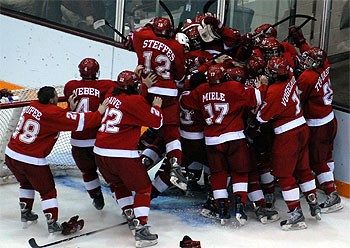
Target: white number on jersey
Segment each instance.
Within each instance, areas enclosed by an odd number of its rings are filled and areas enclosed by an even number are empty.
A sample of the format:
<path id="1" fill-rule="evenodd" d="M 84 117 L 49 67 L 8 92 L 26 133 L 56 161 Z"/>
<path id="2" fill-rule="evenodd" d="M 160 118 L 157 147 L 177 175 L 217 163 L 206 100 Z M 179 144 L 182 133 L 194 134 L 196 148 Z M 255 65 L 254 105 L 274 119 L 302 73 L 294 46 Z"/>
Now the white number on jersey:
<path id="1" fill-rule="evenodd" d="M 333 91 L 330 85 L 330 80 L 329 80 L 323 85 L 323 89 L 324 95 L 322 98 L 323 98 L 324 105 L 330 105 L 332 104 L 333 96 Z"/>
<path id="2" fill-rule="evenodd" d="M 104 116 L 102 120 L 102 124 L 103 123 L 98 131 L 110 133 L 115 133 L 119 132 L 119 127 L 116 126 L 121 122 L 123 115 L 121 111 L 115 108 L 110 108 L 112 109 L 107 108 L 107 109 Z M 112 118 L 106 121 L 105 121 L 108 116 Z"/>
<path id="3" fill-rule="evenodd" d="M 214 110 L 219 113 L 217 116 L 217 117 L 214 122 L 217 124 L 221 124 L 224 118 L 228 112 L 229 110 L 229 104 L 227 103 L 213 103 L 214 107 Z M 206 119 L 206 121 L 208 125 L 212 125 L 213 123 L 213 119 L 215 116 L 213 110 L 212 104 L 211 103 L 204 105 L 204 109 L 208 112 L 209 116 L 210 117 Z"/>
<path id="4" fill-rule="evenodd" d="M 295 117 L 296 116 L 301 112 L 300 99 L 298 94 L 299 90 L 297 86 L 296 89 L 293 93 L 292 98 L 292 99 L 296 104 L 295 108 L 296 107 Z"/>
<path id="5" fill-rule="evenodd" d="M 19 121 L 15 131 L 13 134 L 13 138 L 16 138 L 17 136 L 20 132 L 21 129 L 22 131 L 22 132 L 19 136 L 19 140 L 24 143 L 29 144 L 34 142 L 40 130 L 40 124 L 36 121 L 31 119 L 25 120 L 23 116 L 22 116 Z"/>
<path id="6" fill-rule="evenodd" d="M 83 97 L 85 98 L 81 98 L 75 110 L 75 112 L 82 113 L 90 112 L 89 111 L 89 98 L 87 97 Z"/>
<path id="7" fill-rule="evenodd" d="M 160 54 L 153 60 L 159 65 L 154 68 L 156 74 L 160 76 L 164 79 L 170 79 L 170 72 L 171 62 L 169 59 L 166 55 Z M 153 51 L 145 51 L 143 52 L 144 62 L 144 68 L 145 66 L 144 72 L 147 74 L 151 72 L 152 71 L 151 64 Z"/>

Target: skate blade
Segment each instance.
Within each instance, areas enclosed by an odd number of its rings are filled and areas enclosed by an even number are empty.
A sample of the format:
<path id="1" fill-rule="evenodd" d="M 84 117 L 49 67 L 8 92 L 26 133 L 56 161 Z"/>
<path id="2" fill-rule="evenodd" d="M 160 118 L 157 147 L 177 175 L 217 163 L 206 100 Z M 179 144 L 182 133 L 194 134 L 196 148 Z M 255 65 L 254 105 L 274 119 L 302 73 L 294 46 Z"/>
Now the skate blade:
<path id="1" fill-rule="evenodd" d="M 138 240 L 140 241 L 136 241 L 136 246 L 137 248 L 142 247 L 147 247 L 152 246 L 157 244 L 159 242 L 156 240 Z"/>
<path id="2" fill-rule="evenodd" d="M 338 211 L 344 208 L 344 206 L 340 203 L 338 203 L 330 207 L 326 208 L 321 208 L 321 212 L 322 214 L 326 214 Z"/>
<path id="3" fill-rule="evenodd" d="M 29 228 L 30 226 L 38 223 L 38 221 L 36 220 L 32 221 L 22 221 L 23 225 L 22 228 L 25 229 Z"/>
<path id="4" fill-rule="evenodd" d="M 220 224 L 223 226 L 227 224 L 228 223 L 228 219 L 220 219 Z"/>
<path id="5" fill-rule="evenodd" d="M 237 221 L 239 225 L 240 226 L 246 225 L 244 224 L 248 221 L 246 219 L 242 218 L 241 219 L 242 215 L 240 214 L 236 214 L 236 216 L 235 216 Z"/>
<path id="6" fill-rule="evenodd" d="M 178 178 L 173 176 L 170 178 L 170 182 L 175 186 L 181 189 L 181 190 L 186 191 L 187 189 L 187 184 L 183 182 L 179 182 Z"/>
<path id="7" fill-rule="evenodd" d="M 314 216 L 316 220 L 320 221 L 322 218 L 321 217 L 321 213 L 319 212 L 318 214 L 317 212 L 315 216 Z"/>
<path id="8" fill-rule="evenodd" d="M 291 224 L 282 226 L 282 230 L 286 231 L 301 230 L 306 229 L 307 227 L 306 223 L 304 222 L 299 222 L 295 224 Z"/>
<path id="9" fill-rule="evenodd" d="M 269 218 L 266 216 L 265 216 L 261 218 L 260 217 L 260 222 L 264 224 L 272 223 L 280 219 L 280 216 L 276 214 L 277 215 L 274 215 Z"/>
<path id="10" fill-rule="evenodd" d="M 212 219 L 220 220 L 220 219 L 218 214 L 211 211 L 207 209 L 202 209 L 200 213 L 200 215 L 202 215 L 204 217 Z"/>

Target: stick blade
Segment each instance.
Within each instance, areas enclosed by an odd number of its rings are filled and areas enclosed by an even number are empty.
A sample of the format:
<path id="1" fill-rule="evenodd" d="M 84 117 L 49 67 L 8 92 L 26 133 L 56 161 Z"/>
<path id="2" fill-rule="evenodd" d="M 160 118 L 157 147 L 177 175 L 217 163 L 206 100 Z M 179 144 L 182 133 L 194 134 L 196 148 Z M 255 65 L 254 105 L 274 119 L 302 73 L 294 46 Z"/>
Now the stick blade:
<path id="1" fill-rule="evenodd" d="M 93 27 L 95 30 L 105 25 L 106 25 L 106 20 L 105 19 L 101 19 L 99 20 L 98 20 L 93 23 Z"/>
<path id="2" fill-rule="evenodd" d="M 37 244 L 35 239 L 34 238 L 30 238 L 28 241 L 29 245 L 33 248 L 39 248 L 42 247 Z"/>

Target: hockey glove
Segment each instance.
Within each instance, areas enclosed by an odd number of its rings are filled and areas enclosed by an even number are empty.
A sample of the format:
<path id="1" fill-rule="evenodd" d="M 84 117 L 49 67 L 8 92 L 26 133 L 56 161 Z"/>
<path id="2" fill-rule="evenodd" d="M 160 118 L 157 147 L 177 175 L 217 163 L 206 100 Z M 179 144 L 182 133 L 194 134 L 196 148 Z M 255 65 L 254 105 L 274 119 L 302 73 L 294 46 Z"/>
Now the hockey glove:
<path id="1" fill-rule="evenodd" d="M 76 232 L 82 229 L 84 225 L 84 220 L 80 219 L 81 220 L 78 220 L 79 216 L 75 216 L 71 218 L 70 219 L 68 222 L 63 222 L 62 225 L 63 231 L 62 229 L 62 234 L 64 235 L 68 235 Z"/>

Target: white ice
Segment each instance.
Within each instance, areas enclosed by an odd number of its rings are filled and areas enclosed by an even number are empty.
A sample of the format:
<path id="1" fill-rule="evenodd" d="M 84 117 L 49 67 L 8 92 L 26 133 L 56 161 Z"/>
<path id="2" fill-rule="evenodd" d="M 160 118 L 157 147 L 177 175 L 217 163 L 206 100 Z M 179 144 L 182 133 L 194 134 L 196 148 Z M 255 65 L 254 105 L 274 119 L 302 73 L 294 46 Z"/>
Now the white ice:
<path id="1" fill-rule="evenodd" d="M 159 235 L 159 242 L 154 248 L 174 248 L 179 247 L 179 242 L 186 234 L 194 240 L 200 240 L 202 248 L 248 247 L 253 248 L 290 248 L 317 247 L 334 248 L 349 247 L 350 241 L 350 199 L 342 197 L 344 209 L 338 212 L 322 215 L 322 221 L 317 221 L 311 217 L 304 198 L 301 199 L 305 217 L 308 228 L 304 230 L 286 232 L 280 229 L 279 221 L 265 225 L 257 221 L 253 212 L 248 212 L 248 221 L 244 227 L 236 227 L 232 225 L 222 226 L 214 221 L 202 217 L 198 214 L 202 204 L 205 200 L 204 196 L 195 198 L 184 196 L 165 196 L 156 198 L 152 202 L 149 223 L 152 227 L 150 231 Z M 34 237 L 39 245 L 44 245 L 52 242 L 120 223 L 125 220 L 121 217 L 121 212 L 108 190 L 104 189 L 106 205 L 102 211 L 97 210 L 91 205 L 91 200 L 85 192 L 81 179 L 77 178 L 56 178 L 59 206 L 59 221 L 65 221 L 74 215 L 78 215 L 85 220 L 85 226 L 83 230 L 70 236 L 63 236 L 59 234 L 48 235 L 45 219 L 40 206 L 40 198 L 37 193 L 33 210 L 39 215 L 38 223 L 25 228 L 20 221 L 18 201 L 18 184 L 0 185 L 0 248 L 22 248 L 29 247 L 28 239 Z M 135 241 L 126 224 L 91 235 L 79 237 L 50 247 L 81 248 L 127 248 L 135 247 Z M 279 195 L 276 204 L 276 208 L 279 212 L 282 220 L 288 217 L 286 206 Z M 324 199 L 324 195 L 320 194 L 320 200 Z"/>

